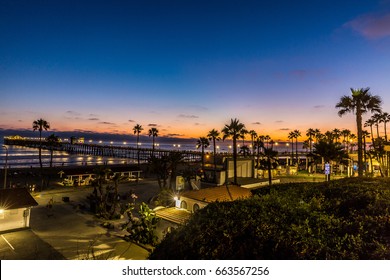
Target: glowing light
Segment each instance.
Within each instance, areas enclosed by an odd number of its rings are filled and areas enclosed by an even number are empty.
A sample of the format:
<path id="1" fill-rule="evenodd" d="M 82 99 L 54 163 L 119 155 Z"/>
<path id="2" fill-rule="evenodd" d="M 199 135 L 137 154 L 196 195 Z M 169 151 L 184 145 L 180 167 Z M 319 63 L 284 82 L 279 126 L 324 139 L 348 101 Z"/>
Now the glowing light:
<path id="1" fill-rule="evenodd" d="M 0 214 L 3 214 L 4 213 L 4 209 L 0 209 Z"/>
<path id="2" fill-rule="evenodd" d="M 174 196 L 174 198 L 172 198 L 176 201 L 179 200 L 178 196 Z"/>
<path id="3" fill-rule="evenodd" d="M 101 139 L 99 142 L 100 143 L 102 143 Z"/>
<path id="4" fill-rule="evenodd" d="M 123 142 L 124 145 L 128 144 L 126 143 L 128 142 Z"/>

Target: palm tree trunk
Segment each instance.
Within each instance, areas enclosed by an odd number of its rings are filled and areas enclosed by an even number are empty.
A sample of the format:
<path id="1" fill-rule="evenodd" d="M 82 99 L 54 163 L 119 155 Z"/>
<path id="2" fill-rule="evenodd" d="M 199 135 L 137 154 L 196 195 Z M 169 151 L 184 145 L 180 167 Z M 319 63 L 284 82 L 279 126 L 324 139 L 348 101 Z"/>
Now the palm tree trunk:
<path id="1" fill-rule="evenodd" d="M 296 157 L 297 171 L 299 168 L 299 164 L 298 149 L 298 143 L 297 138 L 299 137 L 296 137 Z"/>
<path id="2" fill-rule="evenodd" d="M 41 154 L 42 145 L 42 141 L 41 136 L 42 132 L 40 130 L 39 145 L 39 160 L 41 173 L 42 175 L 42 167 L 43 169 Z"/>
<path id="3" fill-rule="evenodd" d="M 357 130 L 358 150 L 358 176 L 361 177 L 363 176 L 363 158 L 362 139 L 362 118 L 361 105 L 357 106 L 356 113 Z"/>
<path id="4" fill-rule="evenodd" d="M 137 134 L 137 157 L 138 169 L 140 166 L 140 155 L 139 140 L 139 131 Z"/>
<path id="5" fill-rule="evenodd" d="M 236 139 L 237 138 L 233 137 L 233 163 L 234 167 L 233 165 L 234 171 L 234 184 L 237 185 L 237 152 Z"/>
<path id="6" fill-rule="evenodd" d="M 213 137 L 213 141 L 214 155 L 214 180 L 215 184 L 217 181 L 217 177 L 216 164 L 216 147 L 215 143 L 216 145 L 215 141 L 216 141 L 215 137 Z"/>

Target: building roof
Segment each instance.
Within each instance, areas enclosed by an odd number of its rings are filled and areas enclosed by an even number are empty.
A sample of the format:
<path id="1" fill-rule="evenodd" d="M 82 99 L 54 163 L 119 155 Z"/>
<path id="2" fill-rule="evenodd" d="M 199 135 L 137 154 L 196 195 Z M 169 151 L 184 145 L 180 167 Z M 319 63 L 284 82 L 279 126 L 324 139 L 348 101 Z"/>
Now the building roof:
<path id="1" fill-rule="evenodd" d="M 218 187 L 214 187 L 197 190 L 188 191 L 181 194 L 181 197 L 184 197 L 208 203 L 212 202 L 221 201 L 228 201 L 246 198 L 250 197 L 252 195 L 250 190 L 236 186 L 222 186 Z"/>
<path id="2" fill-rule="evenodd" d="M 188 220 L 191 215 L 191 213 L 190 212 L 186 210 L 173 207 L 168 207 L 170 208 L 162 208 L 155 210 L 157 217 L 173 222 L 177 224 L 183 224 Z"/>
<path id="3" fill-rule="evenodd" d="M 34 206 L 37 206 L 38 204 L 28 191 L 26 188 L 13 188 L 11 189 L 0 189 L 0 208 L 5 210 L 10 209 L 15 209 Z"/>

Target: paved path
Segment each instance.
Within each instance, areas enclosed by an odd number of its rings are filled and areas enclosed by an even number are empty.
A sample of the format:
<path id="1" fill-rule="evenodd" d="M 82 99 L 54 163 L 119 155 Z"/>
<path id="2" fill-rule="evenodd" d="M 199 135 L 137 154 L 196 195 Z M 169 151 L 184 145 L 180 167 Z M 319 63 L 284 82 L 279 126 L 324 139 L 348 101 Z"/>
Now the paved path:
<path id="1" fill-rule="evenodd" d="M 81 210 L 77 206 L 86 202 L 85 196 L 91 192 L 91 188 L 72 189 L 53 190 L 39 193 L 33 196 L 40 205 L 32 209 L 31 224 L 31 230 L 25 230 L 16 232 L 6 233 L 0 236 L 0 259 L 68 259 L 72 260 L 83 259 L 142 259 L 147 259 L 149 252 L 141 246 L 124 241 L 121 237 L 126 233 L 117 228 L 109 230 L 101 226 L 101 220 L 98 219 L 87 210 Z M 132 189 L 139 197 L 138 201 L 147 201 L 151 196 L 155 195 L 158 187 L 154 181 L 146 180 L 138 183 L 124 184 L 120 186 L 120 192 L 125 193 Z M 53 209 L 47 209 L 46 204 L 52 197 L 54 201 Z M 65 196 L 70 197 L 70 202 L 65 202 L 61 199 Z M 116 225 L 122 221 L 115 221 Z M 7 240 L 11 246 L 7 245 Z"/>

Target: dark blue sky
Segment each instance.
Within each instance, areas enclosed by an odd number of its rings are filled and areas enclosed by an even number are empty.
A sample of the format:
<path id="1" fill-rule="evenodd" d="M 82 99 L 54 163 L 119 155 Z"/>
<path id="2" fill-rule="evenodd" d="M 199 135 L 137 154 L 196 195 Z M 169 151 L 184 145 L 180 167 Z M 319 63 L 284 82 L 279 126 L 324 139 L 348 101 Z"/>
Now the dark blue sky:
<path id="1" fill-rule="evenodd" d="M 353 117 L 339 118 L 334 107 L 341 95 L 349 94 L 349 87 L 371 87 L 373 93 L 382 96 L 385 110 L 390 111 L 388 75 L 390 68 L 390 1 L 168 1 L 0 1 L 0 87 L 1 103 L 0 128 L 30 128 L 33 120 L 42 117 L 50 121 L 53 129 L 129 133 L 136 122 L 147 128 L 156 124 L 161 134 L 188 137 L 201 136 L 213 128 L 221 129 L 230 118 L 236 117 L 260 134 L 270 134 L 283 139 L 293 129 L 319 128 L 323 130 L 353 126 Z"/>

